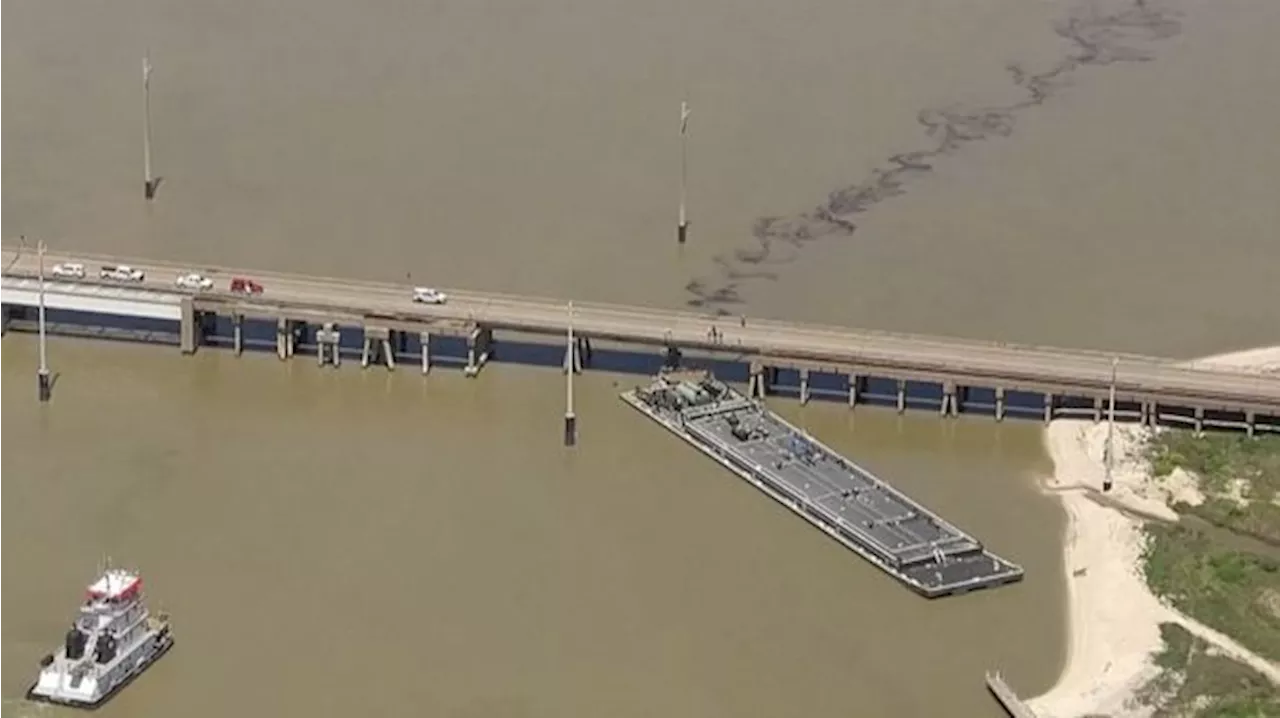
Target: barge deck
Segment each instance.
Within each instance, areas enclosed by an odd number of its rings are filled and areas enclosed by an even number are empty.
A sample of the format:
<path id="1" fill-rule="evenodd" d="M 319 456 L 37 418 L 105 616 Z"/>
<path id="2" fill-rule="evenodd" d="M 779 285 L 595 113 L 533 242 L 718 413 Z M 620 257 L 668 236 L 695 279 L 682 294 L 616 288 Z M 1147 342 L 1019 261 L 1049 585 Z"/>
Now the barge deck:
<path id="1" fill-rule="evenodd" d="M 932 598 L 1015 582 L 1023 578 L 1023 568 L 986 550 L 980 542 L 767 409 L 705 372 L 669 372 L 659 375 L 650 385 L 622 393 L 622 399 L 846 546 L 924 596 Z"/>

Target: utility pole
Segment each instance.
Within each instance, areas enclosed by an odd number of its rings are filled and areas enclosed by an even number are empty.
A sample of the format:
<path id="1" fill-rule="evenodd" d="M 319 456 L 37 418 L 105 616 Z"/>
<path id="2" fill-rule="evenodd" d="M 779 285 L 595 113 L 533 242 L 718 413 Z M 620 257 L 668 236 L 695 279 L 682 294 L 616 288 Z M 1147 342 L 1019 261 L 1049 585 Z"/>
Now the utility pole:
<path id="1" fill-rule="evenodd" d="M 678 244 L 685 244 L 687 237 L 686 198 L 687 192 L 687 145 L 688 123 L 691 112 L 687 102 L 682 100 L 681 105 L 681 119 L 680 130 L 681 158 L 680 181 L 679 214 L 677 233 Z"/>
<path id="2" fill-rule="evenodd" d="M 152 173 L 151 152 L 150 106 L 149 99 L 149 80 L 151 73 L 151 65 L 149 61 L 149 50 L 144 55 L 142 63 L 143 71 L 143 94 L 144 106 L 143 110 L 144 148 L 144 198 L 149 201 L 155 197 L 156 183 Z"/>
<path id="3" fill-rule="evenodd" d="M 1116 378 L 1118 362 L 1118 357 L 1113 357 L 1109 393 L 1108 426 L 1104 460 L 1105 464 L 1105 471 L 1102 491 L 1107 492 L 1111 490 L 1113 482 L 1115 412 L 1116 392 Z"/>
<path id="4" fill-rule="evenodd" d="M 51 380 L 47 362 L 46 329 L 45 284 L 44 264 L 45 246 L 44 240 L 40 240 L 37 245 L 38 261 L 38 328 L 39 340 L 38 398 L 40 402 L 48 402 L 51 397 Z"/>
<path id="5" fill-rule="evenodd" d="M 574 411 L 573 378 L 577 363 L 577 352 L 573 330 L 573 311 L 572 302 L 568 302 L 568 311 L 567 346 L 565 363 L 566 377 L 566 410 L 564 418 L 564 443 L 567 448 L 576 445 L 576 416 Z"/>

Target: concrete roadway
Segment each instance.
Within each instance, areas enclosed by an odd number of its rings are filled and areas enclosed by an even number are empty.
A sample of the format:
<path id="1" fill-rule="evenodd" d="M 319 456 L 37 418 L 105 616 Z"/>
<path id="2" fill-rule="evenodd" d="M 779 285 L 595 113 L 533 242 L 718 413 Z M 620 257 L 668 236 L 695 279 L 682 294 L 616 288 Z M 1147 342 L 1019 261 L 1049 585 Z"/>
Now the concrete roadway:
<path id="1" fill-rule="evenodd" d="M 1008 381 L 1008 386 L 1036 382 L 1106 387 L 1110 381 L 1113 354 L 819 326 L 760 319 L 732 317 L 605 304 L 573 302 L 574 330 L 589 336 L 621 337 L 658 344 L 667 340 L 680 345 L 722 346 L 724 350 L 781 357 L 963 374 Z M 97 282 L 101 265 L 128 265 L 147 273 L 143 283 L 120 283 L 169 292 L 196 294 L 175 287 L 176 276 L 193 271 L 213 279 L 216 287 L 205 294 L 227 296 L 267 306 L 295 303 L 321 305 L 349 313 L 376 313 L 469 320 L 502 328 L 564 333 L 568 320 L 567 302 L 560 300 L 448 289 L 449 302 L 441 307 L 413 303 L 411 285 L 171 263 L 115 257 L 50 253 L 45 258 L 46 272 L 59 262 L 79 262 L 85 266 L 87 281 Z M 1216 402 L 1233 405 L 1248 404 L 1268 413 L 1280 413 L 1280 377 L 1221 368 L 1191 368 L 1172 360 L 1134 355 L 1120 355 L 1116 381 L 1121 394 L 1137 392 L 1169 393 L 1203 400 L 1208 409 Z M 4 274 L 33 276 L 37 271 L 37 258 L 33 247 L 3 247 Z M 251 298 L 227 294 L 231 277 L 247 277 L 263 284 L 264 294 Z M 708 334 L 713 326 L 721 335 L 713 344 Z"/>

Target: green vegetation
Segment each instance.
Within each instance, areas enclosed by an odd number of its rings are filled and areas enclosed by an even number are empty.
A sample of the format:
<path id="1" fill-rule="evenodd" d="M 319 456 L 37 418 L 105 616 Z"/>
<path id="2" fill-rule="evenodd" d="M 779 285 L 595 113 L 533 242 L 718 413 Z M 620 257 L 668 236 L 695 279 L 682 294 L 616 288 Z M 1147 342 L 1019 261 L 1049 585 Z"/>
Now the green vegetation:
<path id="1" fill-rule="evenodd" d="M 1209 646 L 1176 624 L 1166 623 L 1160 626 L 1164 645 L 1162 652 L 1156 656 L 1156 664 L 1162 672 L 1145 687 L 1139 698 L 1155 709 L 1154 718 L 1270 718 L 1280 716 L 1280 697 L 1266 678 L 1247 666 L 1209 651 Z"/>
<path id="2" fill-rule="evenodd" d="M 1280 660 L 1280 562 L 1268 557 L 1227 547 L 1200 530 L 1179 525 L 1148 524 L 1147 529 L 1148 539 L 1144 555 L 1144 569 L 1148 583 L 1154 592 L 1188 615 L 1234 638 L 1260 655 L 1272 660 Z"/>
<path id="3" fill-rule="evenodd" d="M 1153 437 L 1146 448 L 1155 477 L 1166 477 L 1179 466 L 1195 475 L 1206 500 L 1201 506 L 1177 505 L 1176 510 L 1198 516 L 1215 525 L 1280 546 L 1280 444 L 1280 436 L 1251 437 L 1238 434 L 1208 434 L 1198 437 L 1190 431 L 1164 431 Z"/>
<path id="4" fill-rule="evenodd" d="M 1166 477 L 1177 467 L 1192 473 L 1205 500 L 1199 507 L 1180 503 L 1173 508 L 1193 518 L 1174 525 L 1151 523 L 1147 525 L 1147 543 L 1143 558 L 1146 578 L 1153 591 L 1189 616 L 1228 635 L 1267 659 L 1280 661 L 1280 500 L 1280 437 L 1251 438 L 1233 434 L 1209 434 L 1197 437 L 1190 431 L 1164 431 L 1151 438 L 1146 450 L 1156 477 Z M 1169 639 L 1171 655 L 1186 655 L 1175 639 Z M 1238 715 L 1234 713 L 1215 713 L 1211 715 Z"/>

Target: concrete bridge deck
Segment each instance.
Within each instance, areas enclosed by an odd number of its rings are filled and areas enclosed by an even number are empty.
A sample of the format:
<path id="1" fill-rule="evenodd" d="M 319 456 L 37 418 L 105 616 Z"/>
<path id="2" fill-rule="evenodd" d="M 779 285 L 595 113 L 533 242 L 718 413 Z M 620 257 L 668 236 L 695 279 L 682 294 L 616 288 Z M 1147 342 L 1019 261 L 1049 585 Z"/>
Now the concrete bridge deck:
<path id="1" fill-rule="evenodd" d="M 1097 398 L 1105 396 L 1110 386 L 1113 354 L 1097 352 L 850 329 L 750 318 L 743 325 L 738 318 L 692 312 L 573 302 L 573 331 L 582 338 L 720 352 L 763 367 L 909 380 Z M 425 327 L 440 323 L 563 337 L 570 319 L 565 300 L 447 289 L 450 302 L 437 306 L 412 303 L 409 285 L 58 252 L 46 255 L 46 269 L 61 261 L 85 264 L 88 284 L 96 281 L 100 265 L 128 265 L 146 272 L 145 282 L 127 285 L 169 295 L 176 293 L 192 296 L 195 311 L 333 322 L 350 326 Z M 1122 401 L 1185 406 L 1205 410 L 1280 416 L 1280 378 L 1231 369 L 1186 367 L 1173 360 L 1122 354 L 1116 372 L 1116 389 Z M 36 275 L 38 261 L 33 250 L 3 247 L 4 276 L 15 281 Z M 192 270 L 214 279 L 213 291 L 189 292 L 175 288 L 174 278 Z M 232 276 L 252 277 L 266 288 L 260 296 L 229 294 L 227 284 Z"/>

